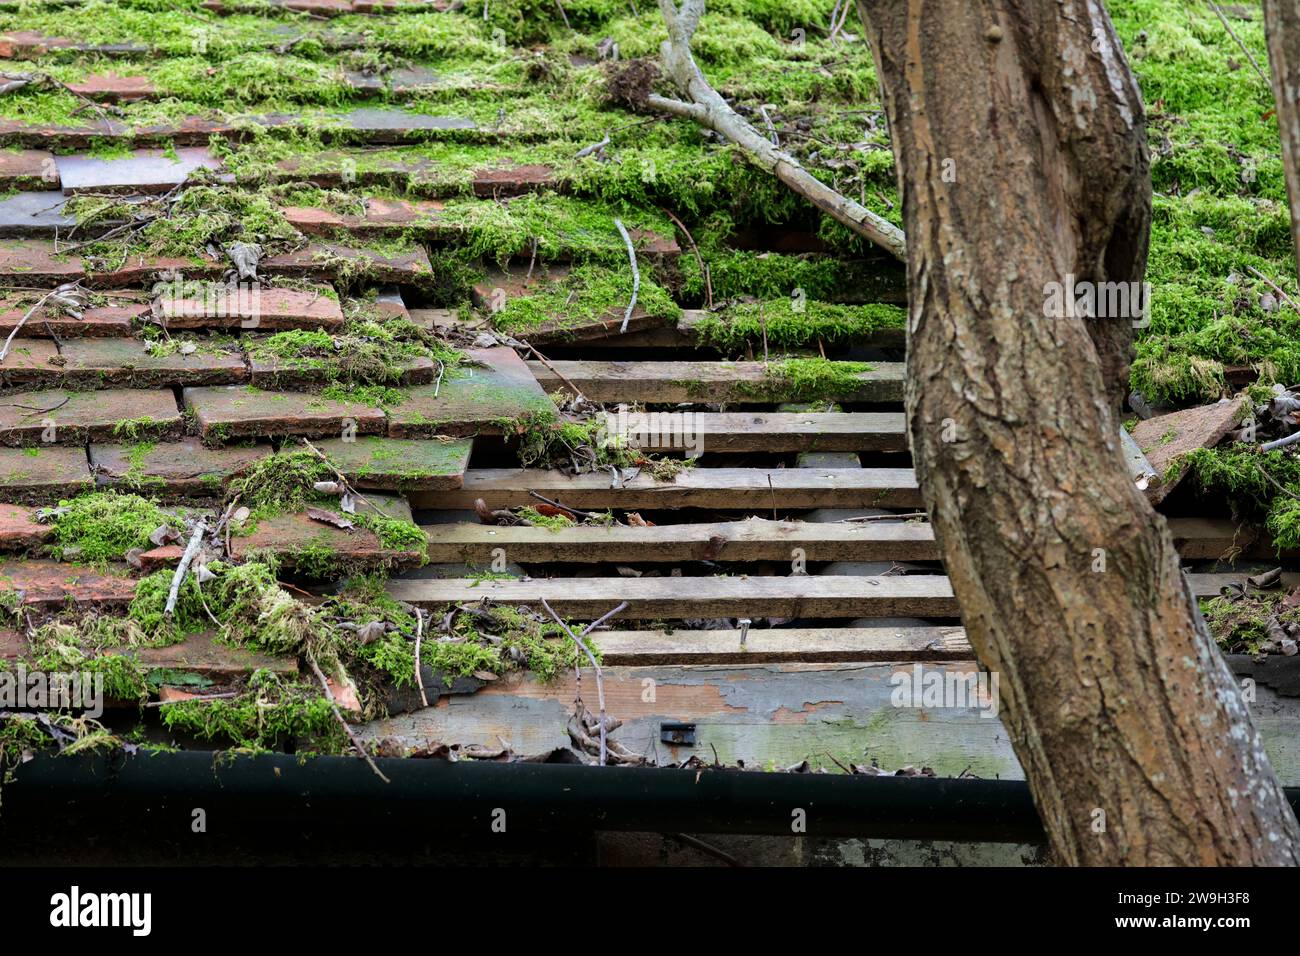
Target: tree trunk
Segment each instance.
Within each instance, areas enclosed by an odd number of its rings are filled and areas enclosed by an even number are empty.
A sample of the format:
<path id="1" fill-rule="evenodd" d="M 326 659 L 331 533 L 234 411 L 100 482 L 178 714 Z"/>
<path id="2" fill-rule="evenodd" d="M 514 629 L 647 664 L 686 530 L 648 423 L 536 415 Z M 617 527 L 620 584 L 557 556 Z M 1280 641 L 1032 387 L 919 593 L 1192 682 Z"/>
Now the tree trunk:
<path id="1" fill-rule="evenodd" d="M 1264 0 L 1263 9 L 1274 94 L 1282 148 L 1283 163 L 1290 204 L 1290 223 L 1298 270 L 1300 275 L 1300 144 L 1300 0 Z"/>
<path id="2" fill-rule="evenodd" d="M 1140 94 L 1100 0 L 858 0 L 871 32 L 904 200 L 910 292 L 907 399 L 913 455 L 923 493 L 971 641 L 983 665 L 999 676 L 1003 715 L 1058 860 L 1067 864 L 1144 865 L 1297 864 L 1300 833 L 1237 689 L 1190 595 L 1168 528 L 1133 484 L 1120 450 L 1115 412 L 1126 383 L 1131 326 L 1124 318 L 1104 322 L 1045 310 L 1053 284 L 1140 280 L 1144 272 L 1150 211 L 1150 184 Z"/>

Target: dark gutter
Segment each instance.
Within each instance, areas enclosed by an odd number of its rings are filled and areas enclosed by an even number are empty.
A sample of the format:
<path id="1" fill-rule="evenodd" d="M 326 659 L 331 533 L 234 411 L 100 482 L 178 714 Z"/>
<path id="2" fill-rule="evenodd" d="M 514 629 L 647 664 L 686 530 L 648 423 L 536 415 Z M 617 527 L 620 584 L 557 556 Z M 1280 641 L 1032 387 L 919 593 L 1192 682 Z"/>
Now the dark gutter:
<path id="1" fill-rule="evenodd" d="M 103 811 L 168 798 L 232 804 L 269 803 L 281 809 L 310 804 L 311 811 L 418 817 L 423 827 L 487 831 L 496 808 L 505 809 L 511 828 L 556 831 L 682 831 L 702 833 L 792 834 L 796 810 L 805 810 L 808 835 L 1012 842 L 1041 841 L 1042 830 L 1026 785 L 1013 781 L 858 776 L 722 770 L 597 767 L 570 765 L 382 758 L 376 761 L 392 783 L 385 784 L 359 759 L 343 757 L 300 758 L 290 755 L 230 756 L 198 751 L 162 754 L 42 756 L 20 767 L 2 795 L 6 813 L 71 801 Z"/>

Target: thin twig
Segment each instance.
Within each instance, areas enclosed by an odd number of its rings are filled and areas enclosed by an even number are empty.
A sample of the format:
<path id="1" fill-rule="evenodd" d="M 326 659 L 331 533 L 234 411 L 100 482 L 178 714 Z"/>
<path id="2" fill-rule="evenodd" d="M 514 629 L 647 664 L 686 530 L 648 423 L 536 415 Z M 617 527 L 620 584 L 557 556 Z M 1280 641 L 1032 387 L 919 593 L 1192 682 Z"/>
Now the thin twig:
<path id="1" fill-rule="evenodd" d="M 572 29 L 572 28 L 568 19 L 567 14 L 561 0 L 556 0 L 556 4 L 562 16 L 566 29 Z"/>
<path id="2" fill-rule="evenodd" d="M 1298 314 L 1300 314 L 1300 309 L 1284 290 L 1283 290 L 1272 280 L 1266 275 L 1253 266 L 1248 266 L 1249 271 L 1268 285 L 1272 291 L 1276 293 L 1280 299 L 1288 305 Z"/>
<path id="3" fill-rule="evenodd" d="M 346 491 L 351 493 L 356 499 L 369 507 L 377 514 L 383 515 L 383 512 L 357 490 L 348 480 L 333 464 L 326 455 L 317 448 L 305 437 L 300 437 L 300 441 L 326 465 L 335 476 Z"/>
<path id="4" fill-rule="evenodd" d="M 775 495 L 773 484 L 770 473 L 766 475 L 772 502 L 773 521 L 778 520 L 776 496 Z"/>
<path id="5" fill-rule="evenodd" d="M 770 139 L 773 145 L 778 148 L 780 147 L 780 141 L 774 125 L 767 111 L 765 104 L 759 106 L 759 112 L 768 130 Z"/>
<path id="6" fill-rule="evenodd" d="M 706 266 L 701 253 L 692 235 L 685 225 L 672 211 L 665 207 L 660 208 L 682 232 L 689 243 L 699 266 L 701 275 L 705 278 L 707 293 L 706 309 L 711 309 L 713 305 L 711 284 Z"/>
<path id="7" fill-rule="evenodd" d="M 838 519 L 841 523 L 847 523 L 866 522 L 888 520 L 898 520 L 927 517 L 927 512 L 912 512 L 914 513 L 861 516 Z"/>
<path id="8" fill-rule="evenodd" d="M 635 250 L 631 239 L 621 220 L 616 218 L 614 222 L 625 243 L 629 256 L 633 277 L 633 287 L 631 299 L 627 307 L 622 325 L 619 333 L 625 333 L 635 308 L 639 292 L 640 282 L 640 274 Z"/>
<path id="9" fill-rule="evenodd" d="M 164 612 L 165 616 L 169 617 L 173 614 L 179 595 L 179 590 L 190 565 L 198 553 L 203 537 L 208 530 L 205 521 L 200 520 L 195 527 L 190 539 L 173 576 Z"/>
<path id="10" fill-rule="evenodd" d="M 522 342 L 535 357 L 567 387 L 573 392 L 576 398 L 581 399 L 585 397 L 581 390 L 568 379 L 564 376 L 530 343 L 526 342 Z"/>
<path id="11" fill-rule="evenodd" d="M 26 322 L 52 297 L 59 292 L 57 288 L 48 292 L 29 309 L 15 326 L 6 340 L 4 346 L 0 350 L 0 362 L 4 361 L 14 340 Z"/>
<path id="12" fill-rule="evenodd" d="M 153 701 L 147 702 L 144 706 L 150 708 L 162 707 L 172 703 L 182 703 L 199 702 L 233 698 L 238 696 L 237 692 L 225 692 L 208 695 L 187 697 L 179 701 Z"/>
<path id="13" fill-rule="evenodd" d="M 438 370 L 433 398 L 437 398 L 439 394 L 441 383 L 443 379 L 445 371 L 445 363 L 440 359 L 438 365 Z"/>
<path id="14" fill-rule="evenodd" d="M 415 646 L 415 675 L 423 707 L 427 709 L 429 705 L 422 676 L 421 648 L 423 632 L 423 622 L 422 609 L 416 608 L 417 628 Z"/>
<path id="15" fill-rule="evenodd" d="M 314 658 L 309 654 L 307 658 L 309 664 L 318 679 L 333 710 L 335 716 L 343 728 L 353 745 L 375 774 L 386 784 L 391 782 L 382 772 L 374 762 L 370 755 L 345 719 L 324 675 Z"/>
<path id="16" fill-rule="evenodd" d="M 719 848 L 688 834 L 678 832 L 667 834 L 672 838 L 696 849 L 725 863 L 729 866 L 739 868 L 743 867 L 742 863 L 734 857 Z"/>
<path id="17" fill-rule="evenodd" d="M 1261 452 L 1268 452 L 1295 444 L 1300 441 L 1300 430 L 1288 436 L 1258 446 Z"/>
<path id="18" fill-rule="evenodd" d="M 558 502 L 545 497 L 534 491 L 529 491 L 529 495 L 543 502 L 568 513 L 585 518 L 593 517 L 592 513 L 578 510 L 564 505 Z"/>
<path id="19" fill-rule="evenodd" d="M 591 154 L 598 152 L 610 143 L 610 136 L 607 132 L 603 139 L 598 142 L 585 147 L 575 154 L 575 159 L 584 157 Z"/>
<path id="20" fill-rule="evenodd" d="M 1272 89 L 1272 84 L 1261 68 L 1258 62 L 1231 26 L 1223 12 L 1214 0 L 1208 0 L 1209 4 L 1229 34 L 1248 59 L 1256 72 L 1269 88 Z"/>
<path id="21" fill-rule="evenodd" d="M 600 765 L 605 767 L 608 753 L 607 746 L 606 707 L 602 671 L 594 655 L 579 635 L 575 633 L 563 619 L 559 617 L 546 600 L 542 597 L 541 604 L 550 615 L 578 645 L 590 662 L 597 681 L 600 730 Z M 615 608 L 590 624 L 584 631 L 584 636 L 598 625 L 610 617 L 622 611 L 628 606 L 627 602 L 623 602 Z"/>

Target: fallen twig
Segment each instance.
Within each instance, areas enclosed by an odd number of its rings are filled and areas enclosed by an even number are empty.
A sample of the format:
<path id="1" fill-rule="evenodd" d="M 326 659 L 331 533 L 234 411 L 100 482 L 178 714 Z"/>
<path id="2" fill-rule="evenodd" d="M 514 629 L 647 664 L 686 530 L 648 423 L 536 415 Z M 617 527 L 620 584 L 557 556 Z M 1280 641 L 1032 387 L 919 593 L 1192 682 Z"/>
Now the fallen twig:
<path id="1" fill-rule="evenodd" d="M 614 222 L 625 243 L 629 256 L 633 277 L 633 287 L 631 299 L 627 307 L 619 333 L 625 333 L 636 305 L 640 286 L 640 274 L 635 250 L 631 239 L 621 220 L 616 218 Z"/>
<path id="2" fill-rule="evenodd" d="M 706 309 L 713 309 L 713 294 L 709 272 L 698 247 L 692 235 L 683 222 L 670 210 L 665 207 L 660 208 L 682 232 L 689 243 L 696 259 L 706 286 Z"/>
<path id="3" fill-rule="evenodd" d="M 181 701 L 152 701 L 146 702 L 144 706 L 150 708 L 157 708 L 172 703 L 183 703 L 200 702 L 234 698 L 239 695 L 235 692 L 224 692 L 216 694 L 188 697 Z"/>
<path id="4" fill-rule="evenodd" d="M 1265 274 L 1253 266 L 1248 266 L 1249 271 L 1266 284 L 1284 302 L 1288 305 L 1298 314 L 1300 314 L 1300 309 L 1284 290 Z"/>
<path id="5" fill-rule="evenodd" d="M 1214 0 L 1208 0 L 1209 4 L 1231 37 L 1248 59 L 1255 71 L 1271 90 L 1272 84 L 1253 55 L 1230 25 L 1226 17 L 1218 5 Z"/>
<path id="6" fill-rule="evenodd" d="M 600 151 L 610 143 L 610 136 L 607 132 L 602 140 L 583 148 L 575 154 L 575 159 L 584 157 Z"/>
<path id="7" fill-rule="evenodd" d="M 556 508 L 574 515 L 586 518 L 593 517 L 592 513 L 578 510 L 549 499 L 534 491 L 529 491 L 529 495 L 539 500 Z"/>
<path id="8" fill-rule="evenodd" d="M 0 362 L 4 361 L 14 340 L 26 322 L 52 298 L 56 298 L 62 301 L 71 294 L 81 295 L 83 294 L 76 282 L 61 285 L 48 292 L 43 296 L 27 311 L 16 325 L 7 338 L 4 345 L 0 350 Z"/>
<path id="9" fill-rule="evenodd" d="M 196 557 L 201 546 L 203 537 L 208 531 L 205 521 L 200 520 L 195 527 L 187 546 L 174 573 L 164 611 L 165 616 L 172 616 L 179 594 L 179 590 L 190 565 Z"/>
<path id="10" fill-rule="evenodd" d="M 417 628 L 415 646 L 415 675 L 423 707 L 427 708 L 429 705 L 422 676 L 421 649 L 423 633 L 423 620 L 422 609 L 416 608 Z"/>
<path id="11" fill-rule="evenodd" d="M 375 774 L 386 784 L 391 782 L 382 772 L 374 762 L 370 755 L 345 719 L 329 686 L 328 681 L 317 663 L 311 655 L 307 655 L 307 659 L 333 709 L 334 714 L 346 733 L 353 745 Z"/>
<path id="12" fill-rule="evenodd" d="M 892 514 L 861 516 L 838 519 L 839 521 L 844 523 L 865 522 L 889 520 L 898 520 L 927 517 L 927 512 L 913 512 L 902 514 Z"/>
<path id="13" fill-rule="evenodd" d="M 530 343 L 525 341 L 523 343 L 535 357 L 567 387 L 572 391 L 577 399 L 584 399 L 585 397 L 581 390 L 568 379 L 564 376 Z"/>
<path id="14" fill-rule="evenodd" d="M 665 72 L 688 97 L 689 102 L 651 93 L 645 101 L 659 110 L 692 120 L 711 129 L 741 147 L 752 162 L 773 174 L 795 192 L 855 232 L 880 246 L 902 261 L 906 261 L 906 241 L 903 231 L 881 216 L 816 179 L 792 155 L 777 148 L 740 116 L 709 84 L 693 58 L 689 45 L 704 10 L 704 0 L 683 0 L 679 9 L 674 0 L 658 0 L 670 37 L 661 45 L 661 57 Z"/>
<path id="15" fill-rule="evenodd" d="M 382 516 L 383 512 L 357 490 L 348 480 L 333 464 L 326 455 L 317 448 L 305 437 L 301 437 L 300 441 L 322 461 L 336 477 L 345 491 L 350 493 L 360 502 L 364 503 L 377 514 Z"/>
<path id="16" fill-rule="evenodd" d="M 569 635 L 578 645 L 590 662 L 594 670 L 598 692 L 600 732 L 600 765 L 605 766 L 608 754 L 607 746 L 606 709 L 602 670 L 594 655 L 579 635 L 575 633 L 563 619 L 559 617 L 544 597 L 541 602 L 546 611 Z M 610 617 L 622 611 L 628 606 L 627 602 L 622 602 L 615 608 L 593 622 L 582 632 L 584 636 Z"/>

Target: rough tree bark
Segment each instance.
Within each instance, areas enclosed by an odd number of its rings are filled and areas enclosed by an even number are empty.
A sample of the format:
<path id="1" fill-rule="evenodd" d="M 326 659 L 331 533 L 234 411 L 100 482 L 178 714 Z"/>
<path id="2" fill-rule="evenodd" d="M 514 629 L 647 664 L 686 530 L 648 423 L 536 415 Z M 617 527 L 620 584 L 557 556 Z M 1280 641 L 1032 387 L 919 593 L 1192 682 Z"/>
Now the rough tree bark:
<path id="1" fill-rule="evenodd" d="M 1139 92 L 1100 0 L 857 0 L 871 32 L 903 195 L 910 292 L 906 398 L 914 465 L 971 641 L 983 665 L 999 674 L 1003 716 L 1058 860 L 1066 864 L 1136 865 L 1297 864 L 1300 833 L 1238 691 L 1190 596 L 1169 531 L 1136 488 L 1121 456 L 1115 411 L 1127 377 L 1129 324 L 1044 314 L 1049 283 L 1141 280 L 1146 252 L 1150 186 Z"/>
<path id="2" fill-rule="evenodd" d="M 1263 0 L 1263 10 L 1273 88 L 1280 134 L 1286 183 L 1289 197 L 1291 230 L 1299 275 L 1300 271 L 1300 0 Z"/>
<path id="3" fill-rule="evenodd" d="M 710 86 L 695 62 L 690 49 L 690 42 L 705 8 L 705 0 L 683 0 L 680 10 L 672 0 L 658 0 L 670 38 L 662 44 L 661 54 L 664 71 L 691 101 L 687 102 L 652 94 L 647 99 L 648 104 L 658 109 L 691 119 L 713 130 L 744 149 L 752 162 L 773 174 L 795 192 L 808 199 L 826 213 L 901 260 L 907 259 L 904 233 L 887 220 L 822 183 L 805 170 L 799 162 L 759 133 L 729 106 L 725 100 Z"/>

